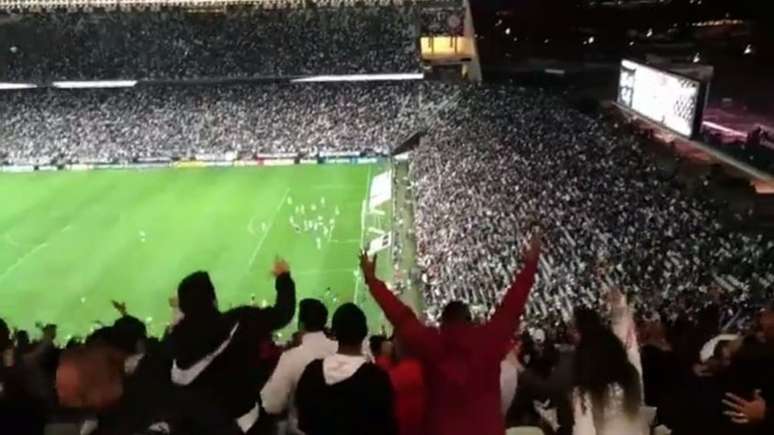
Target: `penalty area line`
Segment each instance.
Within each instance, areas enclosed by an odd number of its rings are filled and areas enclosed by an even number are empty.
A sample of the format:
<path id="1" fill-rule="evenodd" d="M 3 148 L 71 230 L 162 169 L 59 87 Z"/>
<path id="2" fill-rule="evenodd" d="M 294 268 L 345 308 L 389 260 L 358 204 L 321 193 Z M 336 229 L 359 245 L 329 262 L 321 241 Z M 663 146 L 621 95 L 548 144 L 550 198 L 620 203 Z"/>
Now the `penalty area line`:
<path id="1" fill-rule="evenodd" d="M 0 276 L 0 281 L 4 280 L 5 278 L 19 266 L 29 257 L 33 255 L 40 250 L 48 246 L 48 242 L 44 242 L 37 245 L 20 257 L 12 264 L 7 268 L 3 272 Z"/>
<path id="2" fill-rule="evenodd" d="M 276 207 L 272 215 L 267 229 L 257 244 L 248 262 L 248 271 L 253 265 L 263 245 L 275 222 L 278 215 L 290 192 L 290 188 L 287 188 L 282 198 L 279 203 Z"/>
<path id="3" fill-rule="evenodd" d="M 33 247 L 3 271 L 0 275 L 0 281 L 2 281 L 6 278 L 17 268 L 25 261 L 34 254 L 48 246 L 49 244 L 48 240 Z M 71 225 L 68 224 L 62 228 L 56 233 L 57 235 L 65 232 L 71 229 Z"/>

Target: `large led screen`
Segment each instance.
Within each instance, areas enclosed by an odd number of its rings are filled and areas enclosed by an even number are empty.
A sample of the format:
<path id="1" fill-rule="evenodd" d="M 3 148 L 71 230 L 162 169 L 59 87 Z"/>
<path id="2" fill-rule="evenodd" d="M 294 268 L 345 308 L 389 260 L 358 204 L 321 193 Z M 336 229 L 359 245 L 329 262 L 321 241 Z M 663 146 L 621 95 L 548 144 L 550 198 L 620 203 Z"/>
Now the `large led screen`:
<path id="1" fill-rule="evenodd" d="M 619 103 L 652 120 L 678 133 L 689 137 L 693 135 L 700 102 L 701 85 L 699 81 L 660 70 L 628 60 L 623 60 L 621 66 L 618 97 Z"/>

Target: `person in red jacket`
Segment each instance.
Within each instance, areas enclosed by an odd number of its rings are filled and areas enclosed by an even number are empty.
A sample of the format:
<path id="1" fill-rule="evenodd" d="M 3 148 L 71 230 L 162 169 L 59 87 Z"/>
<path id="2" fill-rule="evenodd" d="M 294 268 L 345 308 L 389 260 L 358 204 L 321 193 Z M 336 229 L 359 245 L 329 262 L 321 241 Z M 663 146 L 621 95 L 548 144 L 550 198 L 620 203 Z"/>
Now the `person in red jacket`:
<path id="1" fill-rule="evenodd" d="M 421 363 L 415 358 L 407 354 L 405 347 L 395 335 L 392 340 L 392 350 L 390 355 L 383 355 L 378 358 L 376 364 L 388 373 L 393 387 L 394 393 L 395 416 L 398 424 L 398 435 L 425 435 L 423 428 L 426 406 L 426 388 Z"/>
<path id="2" fill-rule="evenodd" d="M 517 327 L 535 278 L 541 247 L 539 236 L 533 236 L 524 255 L 526 264 L 504 296 L 501 304 L 488 322 L 481 324 L 472 324 L 467 306 L 460 301 L 452 302 L 443 310 L 441 327 L 437 329 L 422 324 L 412 310 L 398 299 L 375 275 L 375 258 L 371 261 L 366 253 L 361 253 L 361 268 L 366 282 L 373 296 L 395 329 L 396 333 L 412 354 L 416 356 L 422 364 L 427 390 L 427 409 L 424 426 L 426 435 L 503 435 L 505 431 L 501 406 L 500 383 L 500 364 L 504 357 L 507 345 Z"/>

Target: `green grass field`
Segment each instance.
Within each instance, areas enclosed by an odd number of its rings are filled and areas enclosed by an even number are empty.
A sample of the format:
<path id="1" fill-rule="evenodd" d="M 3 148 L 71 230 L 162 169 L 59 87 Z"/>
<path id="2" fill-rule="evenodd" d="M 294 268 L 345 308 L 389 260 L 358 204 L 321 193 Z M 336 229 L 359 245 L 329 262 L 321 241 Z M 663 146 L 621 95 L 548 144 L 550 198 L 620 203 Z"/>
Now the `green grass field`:
<path id="1" fill-rule="evenodd" d="M 371 179 L 381 170 L 379 165 L 304 165 L 283 167 L 214 168 L 0 174 L 0 314 L 10 325 L 35 332 L 35 321 L 58 323 L 60 341 L 71 335 L 84 336 L 99 322 L 110 323 L 118 316 L 109 303 L 113 299 L 126 302 L 129 312 L 147 322 L 150 332 L 159 335 L 172 317 L 168 302 L 181 278 L 195 270 L 209 270 L 217 289 L 221 309 L 253 302 L 259 305 L 274 302 L 273 280 L 268 273 L 275 254 L 289 260 L 300 298 L 316 296 L 331 306 L 362 297 L 366 290 L 358 276 L 356 255 L 366 236 L 361 212 Z M 365 309 L 374 328 L 381 314 L 372 307 Z M 304 220 L 321 222 L 316 230 L 303 230 Z M 293 228 L 291 217 L 301 229 Z"/>

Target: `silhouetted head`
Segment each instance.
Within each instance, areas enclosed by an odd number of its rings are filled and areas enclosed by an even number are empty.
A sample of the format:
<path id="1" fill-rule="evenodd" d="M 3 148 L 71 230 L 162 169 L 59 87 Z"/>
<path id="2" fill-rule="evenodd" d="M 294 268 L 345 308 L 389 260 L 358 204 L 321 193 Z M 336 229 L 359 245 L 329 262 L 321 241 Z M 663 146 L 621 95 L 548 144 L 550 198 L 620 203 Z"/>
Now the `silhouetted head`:
<path id="1" fill-rule="evenodd" d="M 147 337 L 146 325 L 136 317 L 125 315 L 115 321 L 112 327 L 112 344 L 124 351 L 130 353 L 140 352 Z"/>
<path id="2" fill-rule="evenodd" d="M 11 347 L 10 331 L 5 321 L 0 318 L 0 351 L 4 350 Z"/>
<path id="3" fill-rule="evenodd" d="M 178 287 L 178 298 L 180 310 L 187 316 L 193 316 L 210 314 L 217 311 L 217 301 L 214 287 L 207 272 L 202 271 L 198 271 L 189 275 L 182 280 Z"/>
<path id="4" fill-rule="evenodd" d="M 362 310 L 353 303 L 346 303 L 339 307 L 335 312 L 332 319 L 332 330 L 336 338 L 340 345 L 351 346 L 356 346 L 360 345 L 368 334 L 367 323 L 366 317 Z"/>
<path id="5" fill-rule="evenodd" d="M 21 352 L 25 352 L 29 349 L 31 345 L 29 335 L 26 330 L 20 330 L 15 333 L 14 338 L 16 342 L 17 349 Z"/>
<path id="6" fill-rule="evenodd" d="M 307 298 L 300 301 L 299 306 L 299 329 L 308 332 L 316 332 L 323 331 L 327 322 L 328 314 L 328 310 L 322 302 L 316 299 Z"/>
<path id="7" fill-rule="evenodd" d="M 597 312 L 591 309 L 584 307 L 577 307 L 574 312 L 574 316 L 573 321 L 568 329 L 568 334 L 570 341 L 574 344 L 578 344 L 586 334 L 593 334 L 601 329 L 606 329 L 606 326 Z"/>
<path id="8" fill-rule="evenodd" d="M 463 324 L 468 324 L 472 322 L 472 317 L 468 305 L 462 301 L 456 300 L 448 303 L 443 309 L 441 317 L 441 322 L 442 326 L 447 326 Z"/>

